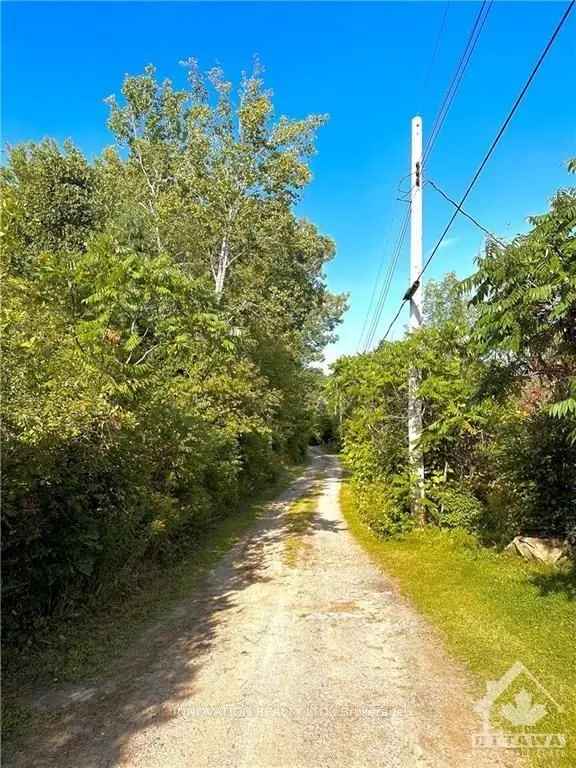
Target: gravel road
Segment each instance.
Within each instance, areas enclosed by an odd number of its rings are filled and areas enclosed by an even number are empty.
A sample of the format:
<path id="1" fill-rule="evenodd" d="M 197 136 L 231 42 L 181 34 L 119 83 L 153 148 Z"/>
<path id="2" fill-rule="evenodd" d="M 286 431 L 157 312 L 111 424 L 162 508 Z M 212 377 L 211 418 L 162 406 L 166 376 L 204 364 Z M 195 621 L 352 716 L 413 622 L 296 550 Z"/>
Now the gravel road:
<path id="1" fill-rule="evenodd" d="M 505 755 L 472 749 L 471 735 L 478 730 L 465 671 L 448 658 L 436 633 L 399 594 L 390 579 L 379 571 L 349 533 L 339 510 L 338 493 L 341 471 L 337 458 L 316 453 L 309 468 L 268 510 L 251 531 L 210 574 L 194 594 L 136 641 L 107 678 L 90 685 L 57 688 L 36 697 L 35 706 L 50 712 L 50 723 L 28 739 L 22 751 L 5 757 L 4 765 L 62 768 L 362 768 L 377 766 L 392 768 L 485 768 L 505 765 Z M 289 503 L 313 488 L 320 489 L 317 511 L 298 546 L 286 557 L 290 534 L 286 513 Z"/>

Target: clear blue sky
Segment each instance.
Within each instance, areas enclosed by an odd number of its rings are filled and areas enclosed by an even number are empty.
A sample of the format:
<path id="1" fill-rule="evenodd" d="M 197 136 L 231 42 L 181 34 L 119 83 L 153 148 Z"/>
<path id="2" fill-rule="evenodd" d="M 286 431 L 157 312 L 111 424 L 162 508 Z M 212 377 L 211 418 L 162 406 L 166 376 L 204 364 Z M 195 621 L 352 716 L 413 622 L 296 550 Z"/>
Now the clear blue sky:
<path id="1" fill-rule="evenodd" d="M 147 63 L 155 63 L 161 75 L 184 81 L 178 61 L 193 55 L 205 69 L 219 62 L 232 79 L 249 66 L 255 53 L 265 66 L 267 84 L 274 90 L 277 112 L 296 117 L 312 112 L 330 112 L 331 120 L 319 135 L 318 154 L 313 163 L 315 178 L 299 210 L 335 239 L 338 255 L 327 271 L 331 290 L 350 292 L 351 307 L 340 332 L 340 341 L 327 351 L 327 359 L 355 351 L 380 260 L 390 252 L 403 204 L 396 201 L 398 181 L 408 172 L 410 120 L 415 113 L 423 114 L 425 136 L 457 61 L 479 4 L 451 2 L 445 32 L 426 90 L 422 88 L 445 5 L 444 1 L 425 3 L 98 3 L 2 3 L 3 141 L 11 143 L 51 136 L 59 140 L 70 137 L 91 157 L 110 142 L 103 98 L 119 90 L 124 73 L 139 73 Z M 576 100 L 573 93 L 576 68 L 576 11 L 570 18 L 468 203 L 466 208 L 493 231 L 507 237 L 526 227 L 526 216 L 544 210 L 555 188 L 571 183 L 564 164 L 576 153 Z M 427 174 L 455 197 L 462 192 L 565 7 L 565 3 L 497 2 L 493 7 L 470 66 L 430 161 Z M 462 277 L 470 272 L 483 240 L 481 233 L 465 220 L 457 223 L 431 266 L 431 277 L 453 269 Z M 430 189 L 425 196 L 425 251 L 433 245 L 452 210 Z M 380 326 L 383 332 L 407 286 L 407 256 L 403 255 Z"/>

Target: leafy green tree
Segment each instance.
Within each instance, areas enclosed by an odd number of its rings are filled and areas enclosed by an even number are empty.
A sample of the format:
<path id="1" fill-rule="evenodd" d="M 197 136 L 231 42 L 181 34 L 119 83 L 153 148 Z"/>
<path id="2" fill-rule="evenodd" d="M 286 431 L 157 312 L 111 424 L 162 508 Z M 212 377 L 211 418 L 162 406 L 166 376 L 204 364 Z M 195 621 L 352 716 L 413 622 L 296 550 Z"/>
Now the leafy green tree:
<path id="1" fill-rule="evenodd" d="M 159 253 L 172 240 L 180 240 L 179 256 L 185 261 L 197 258 L 211 269 L 217 299 L 222 295 L 230 269 L 235 262 L 252 258 L 262 245 L 279 246 L 284 222 L 289 217 L 289 206 L 295 202 L 300 191 L 311 179 L 306 159 L 314 152 L 314 133 L 326 120 L 326 116 L 312 116 L 295 122 L 283 117 L 274 123 L 271 93 L 264 89 L 260 68 L 257 64 L 252 75 L 243 79 L 237 104 L 232 101 L 232 87 L 219 68 L 212 69 L 206 78 L 200 73 L 195 60 L 185 62 L 189 75 L 189 89 L 176 91 L 167 79 L 160 86 L 154 80 L 154 67 L 147 67 L 144 75 L 126 78 L 122 91 L 125 104 L 119 105 L 113 96 L 108 100 L 111 110 L 109 124 L 120 144 L 128 148 L 133 171 L 140 179 L 139 203 L 149 213 Z M 188 221 L 184 238 L 173 235 L 173 224 L 178 218 Z M 190 253 L 195 242 L 200 248 Z"/>
<path id="2" fill-rule="evenodd" d="M 2 174 L 3 322 L 3 553 L 8 634 L 40 628 L 53 612 L 77 611 L 87 593 L 102 596 L 138 571 L 146 558 L 174 558 L 216 518 L 232 511 L 256 488 L 274 478 L 283 459 L 302 458 L 314 424 L 315 379 L 310 367 L 334 332 L 346 300 L 328 293 L 323 272 L 335 246 L 309 222 L 297 220 L 291 207 L 310 178 L 307 160 L 313 151 L 314 134 L 325 118 L 273 119 L 272 95 L 264 89 L 259 70 L 243 80 L 237 104 L 221 72 L 214 70 L 205 79 L 189 61 L 189 87 L 182 91 L 155 80 L 153 67 L 124 81 L 122 105 L 110 100 L 110 124 L 117 143 L 91 164 L 70 144 L 61 151 L 53 141 L 13 148 Z"/>
<path id="3" fill-rule="evenodd" d="M 451 323 L 464 330 L 470 328 L 474 320 L 474 311 L 470 303 L 470 296 L 463 291 L 463 285 L 454 272 L 448 272 L 441 281 L 430 280 L 425 284 L 423 306 L 424 325 L 438 327 Z"/>
<path id="4" fill-rule="evenodd" d="M 38 144 L 26 144 L 9 149 L 9 163 L 1 169 L 2 190 L 8 201 L 3 210 L 4 228 L 10 230 L 10 247 L 4 254 L 13 261 L 13 268 L 23 270 L 43 251 L 84 250 L 89 235 L 102 223 L 102 211 L 98 203 L 97 192 L 97 174 L 71 142 L 66 142 L 61 151 L 53 140 L 46 140 Z"/>
<path id="5" fill-rule="evenodd" d="M 511 369 L 516 377 L 526 379 L 537 378 L 541 385 L 542 400 L 552 404 L 551 413 L 561 417 L 576 419 L 576 187 L 559 191 L 553 199 L 548 213 L 529 218 L 532 228 L 527 234 L 519 236 L 505 249 L 492 242 L 479 260 L 477 272 L 466 282 L 475 292 L 473 302 L 477 315 L 475 332 L 483 353 Z"/>

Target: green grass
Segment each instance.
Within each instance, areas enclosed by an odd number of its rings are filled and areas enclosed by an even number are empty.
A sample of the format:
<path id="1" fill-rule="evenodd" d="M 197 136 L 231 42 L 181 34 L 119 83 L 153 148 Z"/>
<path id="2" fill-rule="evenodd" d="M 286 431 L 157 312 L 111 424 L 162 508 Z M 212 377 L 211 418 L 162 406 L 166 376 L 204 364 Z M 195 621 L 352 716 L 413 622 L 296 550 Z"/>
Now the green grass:
<path id="1" fill-rule="evenodd" d="M 485 693 L 485 682 L 500 678 L 517 660 L 522 662 L 565 710 L 563 714 L 555 712 L 549 714 L 536 731 L 565 734 L 569 743 L 563 750 L 527 749 L 529 765 L 548 768 L 574 768 L 576 764 L 576 579 L 574 573 L 531 564 L 478 546 L 472 538 L 461 532 L 451 533 L 434 529 L 414 532 L 400 539 L 379 540 L 358 516 L 350 486 L 343 484 L 341 498 L 342 509 L 353 533 L 379 566 L 396 579 L 400 588 L 423 615 L 440 630 L 449 651 L 467 664 L 476 681 L 475 694 L 480 698 Z M 541 701 L 535 693 L 534 700 Z"/>
<path id="2" fill-rule="evenodd" d="M 309 528 L 317 508 L 320 485 L 315 485 L 306 495 L 292 503 L 286 512 L 287 534 L 284 543 L 283 561 L 291 567 L 295 567 L 302 556 L 307 549 L 308 545 L 305 535 Z"/>
<path id="3" fill-rule="evenodd" d="M 23 695 L 33 687 L 64 682 L 77 682 L 95 677 L 106 670 L 111 660 L 126 650 L 134 640 L 150 623 L 158 621 L 177 602 L 187 596 L 205 574 L 229 551 L 275 496 L 304 470 L 301 465 L 286 467 L 277 483 L 259 494 L 238 512 L 217 522 L 201 539 L 193 550 L 179 562 L 163 567 L 151 564 L 131 591 L 116 595 L 98 609 L 64 622 L 56 623 L 35 642 L 20 648 L 5 648 L 3 662 L 2 734 L 6 737 L 15 738 L 41 716 L 22 703 Z"/>

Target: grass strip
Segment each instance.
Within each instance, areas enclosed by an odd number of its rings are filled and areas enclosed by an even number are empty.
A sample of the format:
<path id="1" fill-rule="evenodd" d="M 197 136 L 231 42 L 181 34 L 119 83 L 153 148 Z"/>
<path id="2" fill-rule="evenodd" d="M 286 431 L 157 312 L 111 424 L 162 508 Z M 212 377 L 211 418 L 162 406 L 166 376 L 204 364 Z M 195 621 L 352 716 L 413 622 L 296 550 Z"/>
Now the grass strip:
<path id="1" fill-rule="evenodd" d="M 284 543 L 283 560 L 285 564 L 291 567 L 295 567 L 309 546 L 306 537 L 317 509 L 318 499 L 321 493 L 321 484 L 317 483 L 305 495 L 291 504 L 285 514 L 287 533 Z"/>
<path id="2" fill-rule="evenodd" d="M 344 482 L 341 492 L 342 511 L 354 535 L 380 567 L 397 580 L 401 590 L 424 616 L 441 631 L 447 650 L 467 664 L 475 679 L 478 699 L 484 695 L 486 682 L 499 679 L 516 661 L 522 662 L 526 667 L 564 709 L 562 714 L 524 679 L 518 681 L 518 689 L 509 692 L 513 698 L 525 686 L 534 697 L 534 702 L 546 704 L 547 717 L 528 731 L 565 734 L 568 743 L 564 749 L 529 749 L 524 752 L 529 765 L 539 768 L 574 768 L 576 764 L 576 578 L 574 570 L 563 571 L 533 564 L 478 546 L 469 534 L 431 529 L 416 531 L 401 538 L 381 540 L 359 518 L 350 486 Z"/>
<path id="3" fill-rule="evenodd" d="M 277 482 L 260 493 L 237 512 L 216 522 L 201 538 L 189 554 L 177 562 L 166 565 L 151 564 L 129 591 L 122 591 L 94 610 L 60 623 L 55 622 L 39 640 L 21 648 L 5 648 L 3 662 L 2 734 L 6 738 L 15 738 L 40 715 L 22 703 L 27 691 L 38 686 L 87 680 L 105 672 L 111 661 L 128 649 L 134 638 L 190 593 L 200 581 L 235 544 L 274 498 L 303 472 L 304 465 L 286 466 Z"/>

